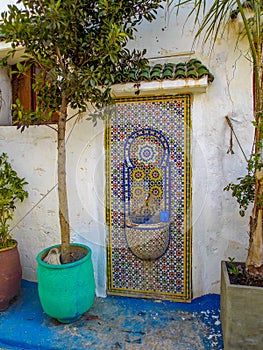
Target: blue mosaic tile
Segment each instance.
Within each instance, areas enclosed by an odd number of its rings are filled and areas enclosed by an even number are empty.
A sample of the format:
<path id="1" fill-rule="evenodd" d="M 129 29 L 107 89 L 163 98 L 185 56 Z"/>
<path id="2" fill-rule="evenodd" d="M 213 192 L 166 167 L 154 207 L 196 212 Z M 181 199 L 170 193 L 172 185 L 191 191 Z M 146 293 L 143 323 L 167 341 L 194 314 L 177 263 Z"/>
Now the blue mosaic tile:
<path id="1" fill-rule="evenodd" d="M 148 297 L 155 297 L 173 300 L 191 300 L 191 165 L 189 161 L 190 157 L 190 95 L 181 96 L 153 99 L 121 100 L 116 103 L 116 111 L 110 121 L 106 135 L 108 154 L 107 158 L 108 176 L 108 199 L 109 205 L 108 212 L 109 234 L 108 259 L 108 293 Z"/>

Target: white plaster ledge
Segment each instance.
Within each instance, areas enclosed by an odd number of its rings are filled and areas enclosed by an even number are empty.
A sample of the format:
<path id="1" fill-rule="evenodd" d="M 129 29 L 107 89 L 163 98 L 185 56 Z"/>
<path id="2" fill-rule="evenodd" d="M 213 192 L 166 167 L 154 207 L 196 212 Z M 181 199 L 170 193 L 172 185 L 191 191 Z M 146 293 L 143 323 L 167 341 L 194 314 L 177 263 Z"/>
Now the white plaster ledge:
<path id="1" fill-rule="evenodd" d="M 170 80 L 154 81 L 148 82 L 144 81 L 140 82 L 139 88 L 135 83 L 128 83 L 112 85 L 111 92 L 113 98 L 130 98 L 135 97 L 154 96 L 158 96 L 173 95 L 183 93 L 205 93 L 208 86 L 208 77 L 204 76 L 203 78 L 197 80 L 195 79 L 184 79 Z M 139 89 L 140 92 L 138 96 L 134 93 Z"/>
<path id="2" fill-rule="evenodd" d="M 24 47 L 20 46 L 16 48 L 16 50 L 15 54 L 8 59 L 8 64 L 15 64 L 20 61 L 23 60 L 24 51 L 25 51 Z M 1 58 L 5 57 L 12 48 L 11 45 L 11 43 L 7 43 L 3 41 L 0 41 L 0 58 Z"/>

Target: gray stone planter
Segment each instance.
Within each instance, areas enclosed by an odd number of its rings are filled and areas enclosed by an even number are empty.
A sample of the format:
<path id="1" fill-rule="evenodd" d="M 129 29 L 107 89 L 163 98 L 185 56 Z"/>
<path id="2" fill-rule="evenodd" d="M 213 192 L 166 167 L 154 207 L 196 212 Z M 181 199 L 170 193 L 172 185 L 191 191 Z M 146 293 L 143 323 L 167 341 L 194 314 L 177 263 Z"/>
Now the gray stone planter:
<path id="1" fill-rule="evenodd" d="M 226 262 L 221 262 L 221 298 L 220 302 L 221 306 L 221 318 L 224 342 L 224 350 L 262 350 L 263 346 L 263 288 L 230 284 L 229 276 L 227 271 Z"/>

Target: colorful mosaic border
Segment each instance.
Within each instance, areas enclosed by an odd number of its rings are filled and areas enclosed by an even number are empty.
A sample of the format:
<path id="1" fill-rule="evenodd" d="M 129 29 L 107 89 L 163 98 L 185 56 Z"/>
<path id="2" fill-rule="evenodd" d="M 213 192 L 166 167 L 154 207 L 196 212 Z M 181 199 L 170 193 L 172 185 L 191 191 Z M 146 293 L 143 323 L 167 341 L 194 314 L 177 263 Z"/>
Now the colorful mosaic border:
<path id="1" fill-rule="evenodd" d="M 107 124 L 105 135 L 106 165 L 107 177 L 106 204 L 106 218 L 109 228 L 107 251 L 107 293 L 115 295 L 127 295 L 139 297 L 147 297 L 183 301 L 188 301 L 192 298 L 191 277 L 191 264 L 192 258 L 191 251 L 192 245 L 191 216 L 191 120 L 190 115 L 191 95 L 178 95 L 156 98 L 142 98 L 117 100 L 115 110 Z M 171 151 L 169 160 L 171 165 L 170 174 L 171 202 L 169 246 L 161 257 L 151 260 L 145 260 L 135 255 L 128 245 L 125 230 L 126 225 L 125 212 L 125 190 L 123 186 L 124 181 L 123 176 L 124 153 L 125 143 L 132 133 L 147 129 L 160 130 L 169 142 Z"/>

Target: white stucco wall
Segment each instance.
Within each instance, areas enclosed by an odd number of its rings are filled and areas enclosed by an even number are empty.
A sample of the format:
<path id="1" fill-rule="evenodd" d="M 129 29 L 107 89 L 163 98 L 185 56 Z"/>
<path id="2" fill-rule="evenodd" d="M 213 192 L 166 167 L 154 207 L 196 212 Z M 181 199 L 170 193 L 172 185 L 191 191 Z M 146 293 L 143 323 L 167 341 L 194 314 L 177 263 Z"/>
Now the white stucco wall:
<path id="1" fill-rule="evenodd" d="M 193 235 L 193 293 L 194 297 L 209 293 L 219 293 L 220 279 L 220 261 L 230 256 L 245 260 L 248 237 L 248 213 L 244 219 L 238 215 L 238 206 L 230 194 L 222 190 L 226 185 L 245 173 L 245 163 L 244 158 L 234 138 L 234 155 L 227 154 L 230 132 L 225 119 L 226 114 L 234 118 L 233 125 L 247 156 L 251 149 L 253 135 L 252 126 L 251 66 L 245 57 L 246 51 L 246 43 L 241 43 L 235 52 L 235 39 L 233 35 L 228 35 L 218 41 L 210 57 L 202 45 L 192 47 L 193 30 L 190 22 L 185 25 L 185 18 L 176 19 L 173 13 L 168 22 L 164 20 L 164 12 L 160 12 L 158 20 L 152 24 L 144 23 L 136 34 L 137 42 L 130 44 L 140 49 L 148 48 L 148 57 L 184 54 L 180 57 L 172 57 L 152 60 L 153 63 L 169 61 L 174 62 L 195 57 L 201 60 L 215 76 L 214 82 L 208 87 L 207 92 L 193 95 L 192 117 L 193 223 L 192 229 Z M 11 161 L 21 176 L 25 176 L 28 182 L 29 198 L 18 207 L 12 232 L 19 242 L 24 279 L 36 280 L 36 256 L 39 251 L 50 245 L 59 243 L 59 233 L 56 189 L 52 190 L 56 183 L 56 136 L 54 131 L 45 126 L 31 127 L 21 134 L 15 127 L 4 126 L 0 128 L 0 150 L 8 153 Z M 103 123 L 99 122 L 95 128 L 89 120 L 84 119 L 74 126 L 74 119 L 68 127 L 68 185 L 72 239 L 90 245 L 92 249 L 98 295 L 105 295 L 106 285 L 106 266 L 105 251 L 106 231 L 104 221 L 104 186 L 105 182 L 103 138 Z M 0 83 L 7 95 L 6 105 L 10 96 L 10 86 L 5 74 L 0 73 Z M 8 110 L 3 114 L 6 119 Z"/>
<path id="2" fill-rule="evenodd" d="M 11 115 L 10 115 L 12 95 L 11 92 L 11 85 L 10 78 L 8 74 L 8 69 L 0 68 L 0 90 L 1 88 L 0 95 L 0 117 L 1 125 L 10 125 L 11 119 Z"/>
<path id="3" fill-rule="evenodd" d="M 36 256 L 43 248 L 60 243 L 56 185 L 57 181 L 56 172 L 56 133 L 51 129 L 45 126 L 31 127 L 25 130 L 22 134 L 11 126 L 0 127 L 0 150 L 8 154 L 10 161 L 21 176 L 25 177 L 29 183 L 26 189 L 29 191 L 29 196 L 17 209 L 14 222 L 11 226 L 12 234 L 19 243 L 19 248 L 23 270 L 23 278 L 29 280 L 36 280 Z M 73 241 L 89 245 L 94 253 L 92 257 L 94 268 L 98 295 L 105 295 L 106 268 L 105 255 L 104 200 L 104 154 L 103 123 L 99 123 L 95 128 L 91 122 L 84 119 L 75 125 L 73 122 L 67 126 L 70 134 L 67 145 L 68 191 L 70 210 L 70 221 Z"/>

